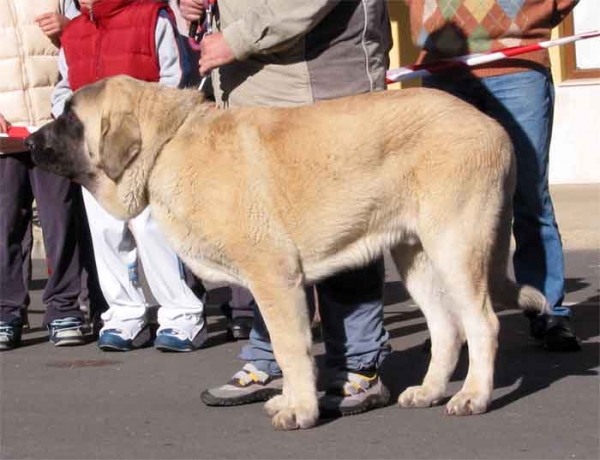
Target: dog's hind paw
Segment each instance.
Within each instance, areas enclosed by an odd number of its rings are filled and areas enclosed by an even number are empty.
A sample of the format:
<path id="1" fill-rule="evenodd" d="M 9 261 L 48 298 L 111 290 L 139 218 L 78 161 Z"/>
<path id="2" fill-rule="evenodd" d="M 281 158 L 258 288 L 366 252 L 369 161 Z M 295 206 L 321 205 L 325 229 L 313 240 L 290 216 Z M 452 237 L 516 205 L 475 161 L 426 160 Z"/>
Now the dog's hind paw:
<path id="1" fill-rule="evenodd" d="M 419 408 L 430 407 L 439 403 L 441 396 L 439 392 L 435 392 L 427 387 L 421 386 L 408 387 L 398 398 L 398 404 L 402 407 L 408 408 L 410 407 Z"/>
<path id="2" fill-rule="evenodd" d="M 489 397 L 484 396 L 477 392 L 461 391 L 453 396 L 446 406 L 446 414 L 451 415 L 474 415 L 486 412 L 489 401 Z"/>

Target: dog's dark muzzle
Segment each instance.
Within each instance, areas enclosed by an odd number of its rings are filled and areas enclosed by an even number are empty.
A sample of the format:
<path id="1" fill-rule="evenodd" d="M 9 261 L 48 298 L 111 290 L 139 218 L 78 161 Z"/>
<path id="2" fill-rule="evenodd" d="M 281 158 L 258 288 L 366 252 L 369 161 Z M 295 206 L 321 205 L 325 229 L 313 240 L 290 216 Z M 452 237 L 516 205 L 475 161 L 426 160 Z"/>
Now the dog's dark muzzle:
<path id="1" fill-rule="evenodd" d="M 53 147 L 48 145 L 47 140 L 42 128 L 29 136 L 24 141 L 25 145 L 31 154 L 31 158 L 34 164 L 42 169 L 55 174 L 72 179 L 76 176 L 77 172 L 75 165 L 72 161 L 68 161 L 64 152 L 59 152 Z"/>

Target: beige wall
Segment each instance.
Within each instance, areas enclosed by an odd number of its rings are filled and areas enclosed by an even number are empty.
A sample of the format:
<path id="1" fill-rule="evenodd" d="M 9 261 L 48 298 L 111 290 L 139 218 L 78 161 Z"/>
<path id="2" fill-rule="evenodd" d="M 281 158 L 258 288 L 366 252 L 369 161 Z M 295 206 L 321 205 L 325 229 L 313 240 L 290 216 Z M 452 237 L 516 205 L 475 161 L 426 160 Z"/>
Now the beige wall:
<path id="1" fill-rule="evenodd" d="M 390 68 L 395 68 L 408 65 L 414 63 L 418 55 L 418 49 L 412 43 L 407 6 L 402 2 L 392 1 L 388 3 L 392 23 L 393 47 L 390 53 Z M 420 79 L 416 79 L 401 83 L 391 85 L 390 88 L 397 89 L 404 87 L 412 87 L 420 85 Z"/>

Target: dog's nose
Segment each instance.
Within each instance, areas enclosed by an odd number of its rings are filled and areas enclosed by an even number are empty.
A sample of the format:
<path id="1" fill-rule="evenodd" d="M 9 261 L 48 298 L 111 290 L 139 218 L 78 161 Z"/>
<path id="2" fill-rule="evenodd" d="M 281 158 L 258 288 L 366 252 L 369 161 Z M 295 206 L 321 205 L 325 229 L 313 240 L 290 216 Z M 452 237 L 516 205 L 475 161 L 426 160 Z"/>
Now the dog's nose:
<path id="1" fill-rule="evenodd" d="M 25 145 L 30 151 L 34 151 L 36 148 L 36 144 L 34 138 L 33 140 L 33 136 L 29 136 L 25 139 L 24 143 Z"/>

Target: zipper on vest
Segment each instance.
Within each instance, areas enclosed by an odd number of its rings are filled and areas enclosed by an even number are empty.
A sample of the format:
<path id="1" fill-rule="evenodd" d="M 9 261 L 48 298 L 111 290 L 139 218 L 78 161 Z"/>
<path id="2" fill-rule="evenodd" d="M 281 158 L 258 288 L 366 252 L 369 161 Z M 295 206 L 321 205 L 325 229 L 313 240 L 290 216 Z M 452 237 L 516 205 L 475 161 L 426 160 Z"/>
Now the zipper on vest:
<path id="1" fill-rule="evenodd" d="M 97 37 L 96 52 L 96 57 L 95 55 L 96 63 L 95 67 L 96 73 L 96 81 L 100 77 L 101 73 L 101 48 L 103 36 L 103 31 L 100 22 L 95 20 L 93 16 L 93 10 L 94 9 L 90 8 L 90 19 L 95 25 L 98 31 Z"/>
<path id="2" fill-rule="evenodd" d="M 101 52 L 102 43 L 103 39 L 102 32 L 100 31 L 99 33 L 97 45 L 96 56 L 96 79 L 100 78 L 101 72 L 101 56 L 100 58 Z"/>

